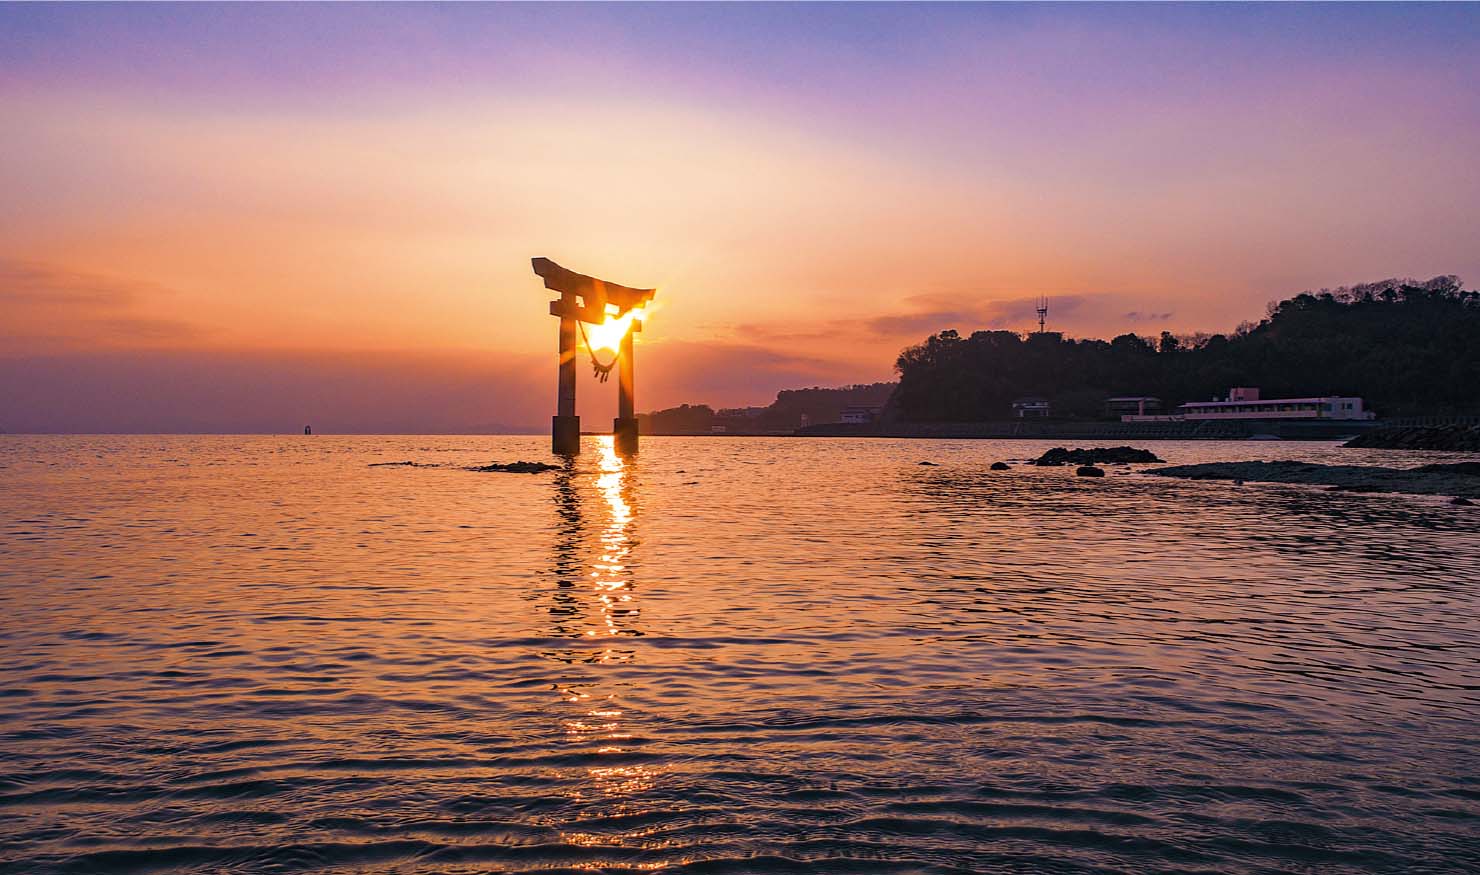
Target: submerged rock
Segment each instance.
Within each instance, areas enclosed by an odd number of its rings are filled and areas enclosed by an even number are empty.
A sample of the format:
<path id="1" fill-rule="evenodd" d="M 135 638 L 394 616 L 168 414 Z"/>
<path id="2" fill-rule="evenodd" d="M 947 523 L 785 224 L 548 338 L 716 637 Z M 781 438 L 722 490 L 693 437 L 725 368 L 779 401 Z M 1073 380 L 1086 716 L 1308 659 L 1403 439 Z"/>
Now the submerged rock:
<path id="1" fill-rule="evenodd" d="M 1456 475 L 1461 476 L 1480 477 L 1480 462 L 1458 462 L 1460 463 L 1436 464 L 1427 464 L 1410 470 L 1417 472 Z"/>
<path id="2" fill-rule="evenodd" d="M 991 464 L 990 469 L 996 471 L 1005 470 L 1009 470 L 1010 466 L 1004 462 L 999 461 Z"/>
<path id="3" fill-rule="evenodd" d="M 922 461 L 917 464 L 923 466 L 938 466 L 938 464 L 930 461 Z"/>
<path id="4" fill-rule="evenodd" d="M 482 466 L 469 466 L 466 470 L 478 472 L 534 473 L 556 470 L 561 466 L 534 461 L 525 461 L 521 460 L 509 463 L 493 463 Z"/>
<path id="5" fill-rule="evenodd" d="M 388 462 L 370 463 L 368 467 L 439 467 L 434 463 L 423 463 L 412 461 L 397 461 L 393 462 Z"/>
<path id="6" fill-rule="evenodd" d="M 1040 466 L 1055 466 L 1067 464 L 1090 465 L 1101 463 L 1160 463 L 1164 461 L 1148 450 L 1124 446 L 1105 448 L 1077 448 L 1072 450 L 1061 447 L 1050 449 L 1039 457 L 1033 464 Z"/>
<path id="7" fill-rule="evenodd" d="M 1079 467 L 1076 471 L 1076 476 L 1083 477 L 1104 477 L 1106 472 L 1102 469 L 1097 467 L 1087 465 Z"/>
<path id="8" fill-rule="evenodd" d="M 1409 469 L 1372 466 L 1325 465 L 1293 461 L 1248 461 L 1207 463 L 1152 469 L 1147 474 L 1187 479 L 1286 483 L 1316 485 L 1343 492 L 1376 493 L 1403 493 L 1480 498 L 1480 477 L 1468 473 L 1468 467 L 1457 471 L 1450 465 L 1430 465 Z"/>
<path id="9" fill-rule="evenodd" d="M 1480 452 L 1480 426 L 1453 425 L 1433 427 L 1388 427 L 1378 428 L 1360 435 L 1345 443 L 1343 447 L 1358 448 L 1431 450 Z"/>

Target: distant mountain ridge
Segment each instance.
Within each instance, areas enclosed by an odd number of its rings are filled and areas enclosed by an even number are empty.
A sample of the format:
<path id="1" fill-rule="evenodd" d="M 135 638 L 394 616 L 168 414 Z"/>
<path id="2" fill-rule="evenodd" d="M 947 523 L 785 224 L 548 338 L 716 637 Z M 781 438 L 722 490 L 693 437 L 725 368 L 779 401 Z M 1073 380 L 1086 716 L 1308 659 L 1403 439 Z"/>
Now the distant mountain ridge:
<path id="1" fill-rule="evenodd" d="M 831 388 L 815 387 L 780 391 L 770 406 L 717 411 L 707 405 L 684 405 L 639 415 L 640 428 L 643 434 L 670 435 L 690 435 L 715 433 L 750 434 L 789 433 L 804 425 L 839 421 L 844 409 L 854 406 L 883 406 L 888 403 L 897 384 L 888 381 Z"/>

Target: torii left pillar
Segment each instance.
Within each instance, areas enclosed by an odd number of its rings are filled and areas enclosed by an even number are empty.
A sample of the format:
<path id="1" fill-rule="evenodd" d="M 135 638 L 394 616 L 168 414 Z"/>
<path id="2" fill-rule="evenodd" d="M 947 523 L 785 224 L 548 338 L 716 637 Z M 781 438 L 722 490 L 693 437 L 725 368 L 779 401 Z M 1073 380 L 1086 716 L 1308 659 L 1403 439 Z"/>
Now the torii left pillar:
<path id="1" fill-rule="evenodd" d="M 577 305 L 573 294 L 562 293 L 559 329 L 559 356 L 557 394 L 557 413 L 552 419 L 552 449 L 556 455 L 576 455 L 580 449 L 580 421 L 576 411 L 576 393 L 578 345 Z"/>

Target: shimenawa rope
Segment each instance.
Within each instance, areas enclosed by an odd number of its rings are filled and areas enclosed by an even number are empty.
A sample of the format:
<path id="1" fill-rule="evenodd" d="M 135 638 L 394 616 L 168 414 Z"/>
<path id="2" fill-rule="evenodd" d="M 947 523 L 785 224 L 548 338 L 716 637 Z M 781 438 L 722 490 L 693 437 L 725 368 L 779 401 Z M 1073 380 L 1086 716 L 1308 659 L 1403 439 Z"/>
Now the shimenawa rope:
<path id="1" fill-rule="evenodd" d="M 611 371 L 621 358 L 621 352 L 619 348 L 610 363 L 602 364 L 598 359 L 595 350 L 590 343 L 587 335 L 584 322 L 578 319 L 577 320 L 583 342 L 590 355 L 595 375 L 601 383 L 607 382 Z"/>

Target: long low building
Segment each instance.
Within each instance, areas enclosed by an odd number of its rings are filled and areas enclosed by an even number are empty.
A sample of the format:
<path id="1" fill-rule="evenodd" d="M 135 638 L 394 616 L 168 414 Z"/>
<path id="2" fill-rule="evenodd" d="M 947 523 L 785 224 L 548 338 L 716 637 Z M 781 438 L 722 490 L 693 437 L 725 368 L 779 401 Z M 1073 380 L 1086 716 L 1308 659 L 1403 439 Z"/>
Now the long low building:
<path id="1" fill-rule="evenodd" d="M 1297 398 L 1262 399 L 1258 388 L 1241 387 L 1231 390 L 1228 399 L 1184 403 L 1173 416 L 1149 416 L 1125 415 L 1121 421 L 1218 420 L 1287 419 L 1369 420 L 1375 419 L 1375 413 L 1364 409 L 1362 398 L 1347 396 L 1324 396 Z"/>

